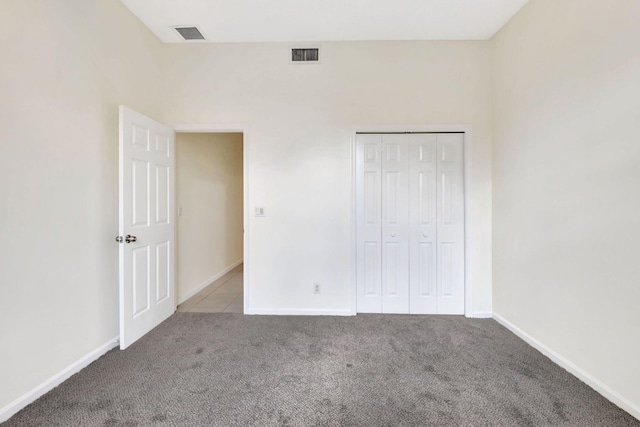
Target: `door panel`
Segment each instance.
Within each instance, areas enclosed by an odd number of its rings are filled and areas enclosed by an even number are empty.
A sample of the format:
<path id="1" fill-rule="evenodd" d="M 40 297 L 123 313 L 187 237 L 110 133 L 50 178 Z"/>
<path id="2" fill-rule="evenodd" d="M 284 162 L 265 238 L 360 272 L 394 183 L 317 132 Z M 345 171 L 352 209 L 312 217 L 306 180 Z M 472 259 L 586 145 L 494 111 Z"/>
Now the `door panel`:
<path id="1" fill-rule="evenodd" d="M 409 313 L 409 249 L 408 240 L 408 161 L 409 157 L 408 146 L 408 134 L 384 134 L 382 138 L 382 150 L 383 154 L 382 171 L 383 176 L 382 191 L 382 237 L 383 241 L 382 260 L 382 313 Z"/>
<path id="2" fill-rule="evenodd" d="M 453 225 L 453 200 L 454 172 L 441 172 L 440 176 L 441 178 L 441 183 L 439 196 L 440 216 L 442 225 Z"/>
<path id="3" fill-rule="evenodd" d="M 175 256 L 174 249 L 175 231 L 173 222 L 174 194 L 174 131 L 126 107 L 120 107 L 120 220 L 119 231 L 121 236 L 131 235 L 136 237 L 120 243 L 120 346 L 123 350 L 175 312 Z"/>
<path id="4" fill-rule="evenodd" d="M 399 288 L 402 286 L 398 284 L 402 277 L 401 271 L 403 268 L 401 257 L 401 253 L 402 251 L 399 243 L 394 242 L 385 244 L 385 250 L 386 256 L 384 260 L 385 270 L 385 275 L 384 279 L 386 284 L 384 297 L 394 297 L 398 296 Z M 384 308 L 384 298 L 383 300 L 383 310 Z"/>
<path id="5" fill-rule="evenodd" d="M 399 218 L 398 209 L 403 208 L 398 205 L 399 191 L 403 191 L 399 187 L 401 178 L 400 177 L 401 172 L 387 171 L 385 174 L 386 183 L 385 188 L 385 196 L 383 199 L 383 205 L 386 210 L 386 219 L 385 224 L 389 226 L 398 226 L 398 216 Z"/>
<path id="6" fill-rule="evenodd" d="M 170 264 L 171 252 L 171 245 L 169 241 L 159 243 L 156 247 L 156 302 L 161 302 L 170 296 L 171 276 Z"/>
<path id="7" fill-rule="evenodd" d="M 149 162 L 137 159 L 133 159 L 131 163 L 132 174 L 132 181 L 131 185 L 133 193 L 131 208 L 132 206 L 132 227 L 141 227 L 149 225 L 149 190 L 151 186 L 149 172 Z"/>
<path id="8" fill-rule="evenodd" d="M 364 242 L 363 247 L 364 245 L 364 272 L 363 276 L 364 280 L 364 296 L 377 298 L 379 301 L 380 293 L 380 267 L 381 253 L 379 247 L 379 242 Z"/>
<path id="9" fill-rule="evenodd" d="M 435 263 L 436 259 L 433 243 L 428 243 L 420 242 L 418 245 L 418 253 L 419 263 L 418 268 L 419 272 L 417 289 L 418 289 L 418 298 L 434 298 L 436 295 L 435 291 L 436 287 L 435 277 L 436 267 Z"/>
<path id="10" fill-rule="evenodd" d="M 167 165 L 156 165 L 156 184 L 157 188 L 156 201 L 156 224 L 169 225 L 170 221 L 170 207 L 169 203 L 170 197 L 170 167 Z"/>
<path id="11" fill-rule="evenodd" d="M 133 312 L 132 314 L 134 318 L 144 312 L 149 308 L 149 293 L 150 278 L 149 265 L 150 263 L 148 246 L 144 246 L 132 250 L 132 256 L 133 272 L 132 276 L 133 298 Z"/>
<path id="12" fill-rule="evenodd" d="M 366 135 L 358 134 L 356 138 L 356 192 L 357 196 L 356 207 L 356 239 L 357 243 L 356 256 L 356 273 L 357 299 L 356 304 L 357 312 L 366 313 L 380 313 L 382 305 L 382 288 L 381 221 L 382 207 L 381 203 L 382 195 L 381 172 L 382 156 L 381 135 Z"/>
<path id="13" fill-rule="evenodd" d="M 436 220 L 437 164 L 436 160 L 437 138 L 436 134 L 411 134 L 410 138 L 409 191 L 409 216 L 410 280 L 410 314 L 433 314 L 437 312 L 437 266 L 436 235 L 437 227 Z"/>

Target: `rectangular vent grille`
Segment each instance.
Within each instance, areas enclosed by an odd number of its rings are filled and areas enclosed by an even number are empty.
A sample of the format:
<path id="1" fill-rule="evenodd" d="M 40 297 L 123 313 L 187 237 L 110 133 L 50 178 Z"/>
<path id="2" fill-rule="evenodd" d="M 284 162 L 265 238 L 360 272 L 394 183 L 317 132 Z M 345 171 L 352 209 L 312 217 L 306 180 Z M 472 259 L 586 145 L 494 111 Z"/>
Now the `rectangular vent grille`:
<path id="1" fill-rule="evenodd" d="M 292 62 L 319 62 L 319 48 L 293 48 L 291 52 L 292 54 L 291 58 Z"/>
<path id="2" fill-rule="evenodd" d="M 204 36 L 202 34 L 198 29 L 197 27 L 175 27 L 176 31 L 186 40 L 205 40 Z"/>

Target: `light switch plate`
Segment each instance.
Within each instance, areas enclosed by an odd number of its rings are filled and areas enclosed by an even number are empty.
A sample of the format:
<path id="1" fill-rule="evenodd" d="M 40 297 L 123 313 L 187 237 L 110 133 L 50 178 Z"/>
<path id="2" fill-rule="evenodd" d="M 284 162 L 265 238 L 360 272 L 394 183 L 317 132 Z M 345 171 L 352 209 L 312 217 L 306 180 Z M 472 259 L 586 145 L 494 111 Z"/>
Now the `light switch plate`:
<path id="1" fill-rule="evenodd" d="M 264 211 L 264 207 L 255 207 L 255 216 L 258 217 L 264 217 L 265 215 Z"/>

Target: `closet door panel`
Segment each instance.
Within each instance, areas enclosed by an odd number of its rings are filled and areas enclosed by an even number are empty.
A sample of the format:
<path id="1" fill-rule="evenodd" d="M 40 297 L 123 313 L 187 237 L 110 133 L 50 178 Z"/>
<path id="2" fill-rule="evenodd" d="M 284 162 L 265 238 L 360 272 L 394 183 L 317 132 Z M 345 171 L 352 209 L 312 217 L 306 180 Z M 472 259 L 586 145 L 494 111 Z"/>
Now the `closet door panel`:
<path id="1" fill-rule="evenodd" d="M 409 234 L 410 268 L 409 272 L 410 284 L 410 314 L 437 314 L 437 260 L 436 237 L 437 226 L 436 222 L 437 214 L 436 204 L 437 180 L 437 134 L 411 134 L 409 148 Z"/>
<path id="2" fill-rule="evenodd" d="M 408 276 L 409 262 L 408 239 L 408 144 L 409 136 L 405 134 L 384 134 L 382 138 L 382 151 L 383 155 L 382 168 L 382 300 L 382 313 L 409 313 L 409 285 Z"/>
<path id="3" fill-rule="evenodd" d="M 356 262 L 357 312 L 366 313 L 380 313 L 382 309 L 382 253 L 381 238 L 382 196 L 381 191 L 382 139 L 381 135 L 368 135 L 358 134 L 356 138 L 356 228 L 356 240 L 357 244 L 356 253 Z"/>

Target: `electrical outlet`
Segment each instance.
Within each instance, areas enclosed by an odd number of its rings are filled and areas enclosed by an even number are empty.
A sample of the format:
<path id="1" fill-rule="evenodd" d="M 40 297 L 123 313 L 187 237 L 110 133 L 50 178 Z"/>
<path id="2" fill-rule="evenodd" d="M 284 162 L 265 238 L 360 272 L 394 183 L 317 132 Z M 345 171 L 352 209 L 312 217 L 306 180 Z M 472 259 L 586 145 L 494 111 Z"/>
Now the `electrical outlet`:
<path id="1" fill-rule="evenodd" d="M 320 284 L 321 283 L 314 283 L 313 288 L 314 295 L 315 294 L 320 294 L 320 289 L 321 291 Z"/>

